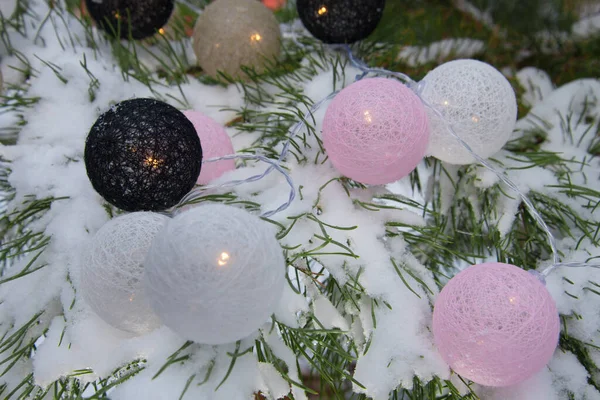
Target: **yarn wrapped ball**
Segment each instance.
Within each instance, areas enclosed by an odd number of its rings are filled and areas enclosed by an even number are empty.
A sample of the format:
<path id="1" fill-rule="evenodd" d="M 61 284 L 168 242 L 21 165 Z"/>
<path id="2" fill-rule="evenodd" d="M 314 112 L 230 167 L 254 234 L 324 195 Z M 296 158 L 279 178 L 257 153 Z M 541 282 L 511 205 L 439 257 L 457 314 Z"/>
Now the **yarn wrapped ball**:
<path id="1" fill-rule="evenodd" d="M 419 98 L 407 87 L 396 80 L 381 78 L 372 78 L 358 81 L 345 88 L 335 97 L 327 109 L 323 124 L 323 144 L 331 162 L 340 173 L 356 181 L 366 184 L 386 184 L 396 181 L 410 173 L 424 157 L 429 137 L 429 131 L 426 112 Z"/>
<path id="2" fill-rule="evenodd" d="M 501 263 L 485 263 L 472 266 L 459 273 L 446 284 L 435 303 L 433 318 L 433 331 L 436 345 L 443 358 L 455 372 L 479 384 L 487 386 L 509 386 L 524 381 L 538 372 L 548 363 L 557 347 L 560 329 L 558 312 L 555 303 L 547 290 L 537 277 L 515 266 Z"/>
<path id="3" fill-rule="evenodd" d="M 98 27 L 111 36 L 123 39 L 143 39 L 151 36 L 158 32 L 168 21 L 174 9 L 175 0 L 85 0 L 86 6 L 90 15 L 98 25 Z"/>
<path id="4" fill-rule="evenodd" d="M 229 136 L 223 127 L 211 118 L 197 111 L 188 110 L 183 112 L 186 117 L 193 123 L 202 144 L 203 158 L 208 159 L 234 154 L 233 144 Z M 235 160 L 223 160 L 220 161 L 203 164 L 201 172 L 197 182 L 199 184 L 207 184 L 227 172 L 235 169 Z"/>
<path id="5" fill-rule="evenodd" d="M 517 113 L 517 105 L 515 93 L 507 79 L 496 69 L 488 64 L 479 61 L 466 59 L 448 62 L 439 66 L 427 74 L 423 80 L 422 98 L 444 116 L 444 121 L 431 110 L 427 109 L 430 121 L 431 137 L 428 153 L 442 161 L 460 165 L 473 163 L 477 161 L 448 130 L 447 124 L 451 125 L 458 136 L 471 147 L 474 152 L 483 158 L 488 158 L 500 150 L 510 138 L 516 123 Z"/>
<path id="6" fill-rule="evenodd" d="M 84 157 L 88 176 L 95 190 L 110 203 L 126 211 L 155 211 L 164 210 L 177 204 L 194 186 L 200 173 L 202 158 L 202 150 L 198 136 L 193 125 L 184 114 L 168 104 L 152 99 L 135 99 L 121 102 L 99 117 L 87 137 Z"/>
<path id="7" fill-rule="evenodd" d="M 279 55 L 281 44 L 281 35 L 279 25 L 272 11 L 260 2 L 255 0 L 217 0 L 207 6 L 199 17 L 194 28 L 193 37 L 193 47 L 199 64 L 208 75 L 217 78 L 220 71 L 234 78 L 244 78 L 246 75 L 242 68 L 243 66 L 252 68 L 258 73 L 263 72 L 268 63 Z"/>
<path id="8" fill-rule="evenodd" d="M 233 342 L 248 336 L 257 330 L 273 312 L 281 298 L 285 281 L 286 265 L 282 251 L 271 225 L 244 210 L 235 207 L 218 204 L 209 204 L 190 209 L 174 217 L 156 237 L 146 257 L 146 290 L 152 306 L 165 325 L 186 339 L 200 343 L 213 345 Z"/>
<path id="9" fill-rule="evenodd" d="M 385 5 L 385 0 L 297 0 L 297 10 L 302 23 L 313 36 L 325 43 L 333 44 L 352 43 L 366 38 L 375 30 L 382 17 Z"/>
<path id="10" fill-rule="evenodd" d="M 144 293 L 143 276 L 144 268 L 142 263 L 153 239 L 169 218 L 160 214 L 145 212 L 136 212 L 115 218 L 106 223 L 95 235 L 83 263 L 81 273 L 80 291 L 92 310 L 106 322 L 115 328 L 138 335 L 148 333 L 161 325 L 159 318 L 153 311 Z"/>

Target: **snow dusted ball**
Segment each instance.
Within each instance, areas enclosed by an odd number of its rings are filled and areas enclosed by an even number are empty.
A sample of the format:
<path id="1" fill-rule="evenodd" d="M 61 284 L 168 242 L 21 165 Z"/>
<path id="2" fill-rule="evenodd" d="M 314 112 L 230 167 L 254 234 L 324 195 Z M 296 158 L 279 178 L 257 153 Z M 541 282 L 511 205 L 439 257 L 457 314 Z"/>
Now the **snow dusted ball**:
<path id="1" fill-rule="evenodd" d="M 140 335 L 147 333 L 161 325 L 159 318 L 152 310 L 144 292 L 143 277 L 144 268 L 142 263 L 153 239 L 169 218 L 160 214 L 145 212 L 136 212 L 115 218 L 106 223 L 94 236 L 81 270 L 81 293 L 94 312 L 109 324 L 118 329 Z"/>
<path id="2" fill-rule="evenodd" d="M 385 5 L 385 0 L 297 0 L 297 8 L 300 19 L 308 31 L 316 38 L 326 43 L 353 43 L 367 37 L 374 31 L 382 17 Z"/>
<path id="3" fill-rule="evenodd" d="M 431 128 L 431 137 L 429 153 L 440 160 L 453 164 L 469 164 L 477 162 L 447 129 L 447 122 L 451 125 L 458 136 L 470 146 L 474 152 L 483 158 L 488 158 L 500 150 L 510 138 L 516 123 L 517 105 L 515 93 L 507 79 L 496 69 L 488 64 L 474 60 L 467 59 L 448 62 L 430 71 L 423 80 L 424 85 L 422 96 L 424 100 L 439 111 L 444 117 L 445 121 L 428 109 Z"/>
<path id="4" fill-rule="evenodd" d="M 279 25 L 272 11 L 260 2 L 255 0 L 217 0 L 207 6 L 197 20 L 193 35 L 193 47 L 199 64 L 207 74 L 213 77 L 218 77 L 218 70 L 235 78 L 242 78 L 245 74 L 240 67 L 244 66 L 254 68 L 257 73 L 263 72 L 267 64 L 279 55 L 281 44 L 281 35 Z"/>
<path id="5" fill-rule="evenodd" d="M 152 36 L 162 27 L 167 23 L 174 9 L 174 0 L 86 0 L 86 6 L 91 16 L 101 29 L 105 31 L 111 36 L 123 39 L 143 39 Z"/>
<path id="6" fill-rule="evenodd" d="M 479 384 L 487 386 L 511 386 L 527 379 L 542 369 L 550 360 L 557 346 L 560 329 L 559 318 L 555 303 L 544 285 L 533 275 L 516 266 L 500 263 L 486 263 L 469 267 L 458 274 L 445 285 L 435 304 L 433 318 L 433 331 L 437 348 L 444 359 L 455 372 Z"/>
<path id="7" fill-rule="evenodd" d="M 193 125 L 184 114 L 168 104 L 152 99 L 134 99 L 121 102 L 100 116 L 92 128 L 87 138 L 84 157 L 88 176 L 95 190 L 111 204 L 126 211 L 155 211 L 164 210 L 177 204 L 194 186 L 199 176 L 202 162 L 202 150 L 198 136 Z"/>
<path id="8" fill-rule="evenodd" d="M 184 115 L 193 123 L 202 144 L 203 158 L 208 159 L 230 155 L 234 153 L 232 142 L 229 136 L 223 127 L 211 118 L 199 112 L 198 111 L 184 111 Z M 222 161 L 207 163 L 203 164 L 201 172 L 197 182 L 199 184 L 207 184 L 227 172 L 235 169 L 235 160 L 222 160 Z"/>
<path id="9" fill-rule="evenodd" d="M 323 124 L 323 143 L 330 160 L 339 172 L 356 181 L 366 184 L 386 184 L 396 181 L 410 173 L 424 157 L 429 137 L 429 131 L 426 112 L 419 98 L 403 84 L 395 80 L 382 78 L 362 79 L 343 89 L 333 100 L 327 109 Z"/>
<path id="10" fill-rule="evenodd" d="M 165 325 L 185 338 L 200 343 L 213 345 L 234 342 L 251 334 L 261 326 L 273 312 L 282 295 L 285 280 L 286 266 L 282 251 L 271 225 L 242 209 L 218 204 L 209 204 L 190 209 L 174 217 L 156 237 L 146 258 L 146 289 L 152 306 Z"/>

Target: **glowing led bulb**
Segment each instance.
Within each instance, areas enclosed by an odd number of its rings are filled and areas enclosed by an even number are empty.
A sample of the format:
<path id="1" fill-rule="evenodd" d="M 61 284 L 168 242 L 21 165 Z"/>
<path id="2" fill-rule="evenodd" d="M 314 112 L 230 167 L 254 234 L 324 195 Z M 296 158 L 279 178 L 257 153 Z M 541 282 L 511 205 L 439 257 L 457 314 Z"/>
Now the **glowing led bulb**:
<path id="1" fill-rule="evenodd" d="M 229 254 L 226 252 L 222 252 L 219 257 L 217 262 L 219 266 L 226 266 L 230 258 Z"/>
<path id="2" fill-rule="evenodd" d="M 327 8 L 325 6 L 321 6 L 323 7 L 319 8 L 318 13 L 320 15 L 322 15 L 326 13 L 327 12 Z"/>

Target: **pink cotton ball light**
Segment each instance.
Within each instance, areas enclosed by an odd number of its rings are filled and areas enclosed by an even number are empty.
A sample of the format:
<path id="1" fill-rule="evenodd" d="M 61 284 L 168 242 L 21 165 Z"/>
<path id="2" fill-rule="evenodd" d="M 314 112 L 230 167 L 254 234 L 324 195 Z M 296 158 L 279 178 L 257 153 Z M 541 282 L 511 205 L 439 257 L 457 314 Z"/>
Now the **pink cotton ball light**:
<path id="1" fill-rule="evenodd" d="M 182 113 L 192 122 L 199 136 L 203 151 L 203 156 L 204 160 L 234 154 L 232 142 L 229 136 L 223 127 L 211 118 L 197 111 L 189 110 Z M 223 160 L 218 162 L 203 163 L 201 172 L 197 182 L 199 184 L 207 184 L 227 172 L 235 169 L 235 160 Z"/>
<path id="2" fill-rule="evenodd" d="M 545 287 L 535 276 L 515 266 L 501 263 L 486 263 L 469 267 L 452 278 L 443 289 L 435 304 L 433 316 L 433 332 L 437 348 L 443 358 L 456 373 L 479 384 L 487 386 L 509 386 L 524 381 L 538 372 L 549 362 L 557 346 L 560 329 L 558 312 L 554 301 Z"/>
<path id="3" fill-rule="evenodd" d="M 331 162 L 340 173 L 360 183 L 377 185 L 395 182 L 410 173 L 424 157 L 428 145 L 429 133 L 427 114 L 421 101 L 411 90 L 396 80 L 381 78 L 362 79 L 343 89 L 333 100 L 327 110 L 323 124 L 323 144 Z"/>

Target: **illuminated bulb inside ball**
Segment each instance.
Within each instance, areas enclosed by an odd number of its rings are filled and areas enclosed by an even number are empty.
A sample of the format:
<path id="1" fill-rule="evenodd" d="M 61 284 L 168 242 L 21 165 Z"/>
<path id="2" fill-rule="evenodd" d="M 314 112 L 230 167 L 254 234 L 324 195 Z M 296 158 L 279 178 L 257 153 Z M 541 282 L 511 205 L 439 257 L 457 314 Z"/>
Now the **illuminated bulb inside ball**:
<path id="1" fill-rule="evenodd" d="M 429 134 L 426 112 L 420 99 L 404 85 L 392 79 L 372 78 L 361 80 L 352 84 L 341 91 L 329 105 L 323 123 L 323 143 L 329 159 L 337 170 L 344 175 L 360 183 L 377 185 L 391 183 L 409 174 L 423 158 L 426 150 Z"/>
<path id="2" fill-rule="evenodd" d="M 318 13 L 319 15 L 323 15 L 327 12 L 327 8 L 325 6 L 321 6 L 323 7 L 319 8 Z"/>
<path id="3" fill-rule="evenodd" d="M 216 78 L 220 77 L 220 72 L 235 78 L 246 78 L 245 67 L 253 68 L 258 73 L 264 71 L 268 64 L 276 60 L 280 52 L 281 42 L 281 36 L 279 24 L 272 11 L 260 2 L 255 0 L 217 0 L 210 3 L 199 17 L 194 28 L 193 39 L 193 46 L 198 63 L 207 74 Z"/>
<path id="4" fill-rule="evenodd" d="M 485 63 L 474 60 L 456 60 L 441 65 L 427 74 L 423 80 L 422 98 L 442 114 L 442 119 L 433 110 L 427 109 L 431 128 L 431 136 L 428 153 L 441 160 L 453 164 L 473 164 L 476 160 L 448 130 L 448 124 L 452 127 L 457 135 L 470 146 L 475 153 L 483 158 L 488 158 L 500 150 L 510 138 L 516 122 L 517 106 L 515 93 L 507 79 L 495 68 Z"/>
<path id="5" fill-rule="evenodd" d="M 282 251 L 271 225 L 244 210 L 235 207 L 218 204 L 210 204 L 196 207 L 185 211 L 170 220 L 154 240 L 146 258 L 145 286 L 152 306 L 165 325 L 188 340 L 211 345 L 234 342 L 252 334 L 266 322 L 280 300 L 285 282 L 286 266 Z"/>
<path id="6" fill-rule="evenodd" d="M 443 358 L 455 372 L 477 383 L 487 386 L 509 386 L 524 381 L 538 372 L 549 362 L 557 346 L 560 329 L 559 315 L 554 301 L 545 287 L 535 276 L 513 265 L 498 263 L 486 263 L 469 267 L 458 274 L 447 283 L 435 302 L 433 317 L 433 331 L 436 345 Z"/>
<path id="7" fill-rule="evenodd" d="M 218 261 L 218 265 L 221 266 L 226 266 L 230 258 L 229 254 L 226 252 L 222 252 L 219 257 Z"/>

